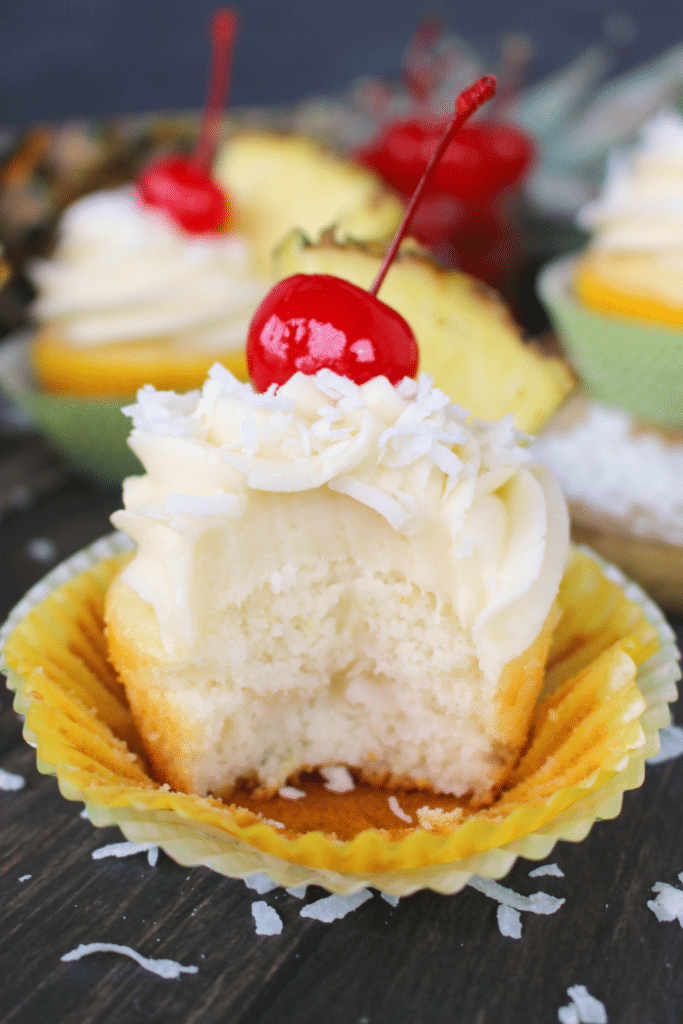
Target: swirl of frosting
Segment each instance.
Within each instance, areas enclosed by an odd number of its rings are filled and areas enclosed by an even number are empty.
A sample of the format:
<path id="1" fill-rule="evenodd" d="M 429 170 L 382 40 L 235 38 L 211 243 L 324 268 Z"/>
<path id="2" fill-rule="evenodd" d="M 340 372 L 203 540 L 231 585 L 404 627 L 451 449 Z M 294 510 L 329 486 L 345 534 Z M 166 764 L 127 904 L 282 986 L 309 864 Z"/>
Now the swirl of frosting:
<path id="1" fill-rule="evenodd" d="M 609 159 L 602 195 L 579 211 L 577 222 L 579 226 L 594 233 L 591 245 L 593 249 L 607 252 L 648 253 L 676 262 L 683 270 L 683 119 L 673 111 L 659 113 L 644 127 L 640 144 L 632 149 L 615 152 Z"/>
<path id="2" fill-rule="evenodd" d="M 123 410 L 134 420 L 130 443 L 147 472 L 124 482 L 124 508 L 111 518 L 138 543 L 137 553 L 122 577 L 155 611 L 163 644 L 169 653 L 195 643 L 218 602 L 238 604 L 273 575 L 274 559 L 289 576 L 315 558 L 352 560 L 360 569 L 400 574 L 453 608 L 464 628 L 471 630 L 482 673 L 491 679 L 535 640 L 556 597 L 568 550 L 567 504 L 550 472 L 532 464 L 509 415 L 493 426 L 471 418 L 423 375 L 418 383 L 407 378 L 395 387 L 382 376 L 360 386 L 325 369 L 312 376 L 297 374 L 277 390 L 259 394 L 216 363 L 202 390 L 182 395 L 143 387 L 135 405 Z"/>
<path id="3" fill-rule="evenodd" d="M 38 322 L 58 324 L 61 335 L 72 345 L 84 347 L 141 340 L 172 338 L 195 348 L 240 349 L 255 308 L 268 290 L 268 283 L 254 272 L 248 242 L 238 235 L 191 236 L 183 232 L 161 211 L 139 204 L 131 187 L 88 194 L 68 207 L 60 220 L 56 250 L 50 259 L 32 261 L 27 271 L 40 293 L 31 310 Z"/>

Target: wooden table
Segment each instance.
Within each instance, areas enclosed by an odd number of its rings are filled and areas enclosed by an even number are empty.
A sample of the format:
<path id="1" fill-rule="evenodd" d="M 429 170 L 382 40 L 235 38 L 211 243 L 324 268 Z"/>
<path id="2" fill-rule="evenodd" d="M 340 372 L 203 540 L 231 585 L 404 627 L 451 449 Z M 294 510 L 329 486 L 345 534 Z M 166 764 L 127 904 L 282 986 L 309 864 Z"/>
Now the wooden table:
<path id="1" fill-rule="evenodd" d="M 82 807 L 60 797 L 55 780 L 37 773 L 34 752 L 22 741 L 20 721 L 11 709 L 11 695 L 3 691 L 0 719 L 0 768 L 26 777 L 24 789 L 0 793 L 0 1021 L 4 1024 L 152 1024 L 444 1024 L 551 1024 L 568 1000 L 567 987 L 582 984 L 606 1005 L 609 1024 L 679 1024 L 683 1017 L 683 931 L 677 922 L 659 923 L 646 905 L 656 881 L 674 884 L 683 868 L 683 759 L 648 767 L 644 787 L 626 795 L 620 818 L 597 824 L 581 844 L 560 843 L 547 860 L 559 864 L 566 877 L 528 878 L 532 863 L 520 860 L 503 884 L 527 895 L 540 889 L 567 900 L 552 917 L 523 913 L 522 939 L 504 937 L 497 926 L 497 903 L 471 888 L 448 898 L 426 891 L 404 899 L 394 908 L 378 896 L 331 925 L 300 916 L 302 905 L 325 894 L 311 890 L 303 901 L 278 889 L 261 897 L 243 884 L 202 869 L 183 869 L 162 854 L 155 868 L 142 856 L 93 860 L 93 850 L 122 838 L 117 828 L 98 830 L 78 815 Z M 72 478 L 31 434 L 6 430 L 0 437 L 0 488 L 6 499 L 0 530 L 1 617 L 53 564 L 110 530 L 108 516 L 119 504 L 119 495 Z M 90 941 L 129 945 L 146 957 L 168 958 L 200 970 L 165 981 L 127 959 L 109 952 L 62 964 L 60 955 Z M 277 910 L 285 926 L 278 936 L 256 936 L 250 905 L 261 898 Z M 673 624 L 683 640 L 683 620 Z M 32 543 L 39 537 L 55 545 Z"/>

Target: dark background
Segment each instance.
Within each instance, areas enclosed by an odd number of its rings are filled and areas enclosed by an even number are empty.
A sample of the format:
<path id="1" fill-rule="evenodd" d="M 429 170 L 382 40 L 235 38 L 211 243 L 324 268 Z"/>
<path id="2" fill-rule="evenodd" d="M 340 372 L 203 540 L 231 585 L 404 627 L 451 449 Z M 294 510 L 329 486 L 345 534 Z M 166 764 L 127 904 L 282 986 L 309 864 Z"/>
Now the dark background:
<path id="1" fill-rule="evenodd" d="M 679 0 L 618 0 L 614 5 L 607 0 L 461 0 L 457 2 L 395 0 L 237 0 L 241 23 L 235 57 L 232 98 L 235 105 L 268 105 L 292 102 L 313 94 L 336 94 L 361 74 L 395 76 L 404 47 L 417 23 L 426 16 L 438 16 L 476 47 L 494 58 L 501 38 L 510 31 L 527 32 L 537 48 L 531 78 L 540 77 L 561 66 L 600 38 L 604 16 L 618 14 L 631 16 L 638 35 L 622 52 L 615 69 L 620 72 L 652 58 L 683 39 L 683 6 Z M 12 126 L 43 119 L 156 109 L 193 108 L 203 103 L 208 61 L 207 25 L 217 0 L 0 0 L 0 123 Z"/>

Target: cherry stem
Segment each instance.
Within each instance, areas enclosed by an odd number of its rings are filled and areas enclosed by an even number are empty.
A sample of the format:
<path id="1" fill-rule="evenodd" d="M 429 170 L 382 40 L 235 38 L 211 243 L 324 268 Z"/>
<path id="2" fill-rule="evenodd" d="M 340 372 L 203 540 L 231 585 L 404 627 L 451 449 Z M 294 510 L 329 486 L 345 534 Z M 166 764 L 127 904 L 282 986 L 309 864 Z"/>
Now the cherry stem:
<path id="1" fill-rule="evenodd" d="M 420 181 L 411 199 L 403 220 L 385 257 L 378 274 L 370 290 L 370 294 L 376 296 L 402 241 L 406 234 L 418 206 L 434 174 L 439 163 L 455 134 L 475 111 L 485 102 L 494 96 L 496 89 L 496 78 L 492 76 L 484 76 L 460 94 L 456 102 L 454 117 L 446 127 L 439 143 L 431 157 Z"/>
<path id="2" fill-rule="evenodd" d="M 237 12 L 228 8 L 219 8 L 214 13 L 211 25 L 211 41 L 212 45 L 211 72 L 205 107 L 198 139 L 191 162 L 196 169 L 207 171 L 214 155 L 218 140 L 220 116 L 225 106 L 227 96 L 230 68 L 231 70 L 233 45 L 238 23 Z"/>

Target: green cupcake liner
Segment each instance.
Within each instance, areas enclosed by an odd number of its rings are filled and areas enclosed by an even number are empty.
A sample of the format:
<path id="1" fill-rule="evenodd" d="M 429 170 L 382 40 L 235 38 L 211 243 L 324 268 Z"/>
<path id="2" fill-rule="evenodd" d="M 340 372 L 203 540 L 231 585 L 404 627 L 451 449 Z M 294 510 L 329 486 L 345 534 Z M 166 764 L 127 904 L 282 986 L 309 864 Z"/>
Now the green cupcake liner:
<path id="1" fill-rule="evenodd" d="M 670 723 L 668 703 L 677 698 L 676 682 L 680 674 L 675 636 L 660 610 L 637 585 L 629 582 L 620 571 L 589 550 L 584 549 L 642 610 L 659 635 L 660 650 L 639 666 L 636 682 L 647 706 L 639 718 L 646 742 L 625 754 L 623 767 L 605 783 L 586 793 L 549 823 L 505 845 L 452 862 L 425 867 L 360 874 L 334 872 L 293 863 L 260 850 L 206 823 L 200 827 L 174 810 L 144 808 L 131 802 L 116 808 L 88 802 L 87 794 L 61 779 L 55 766 L 42 762 L 38 751 L 38 769 L 46 774 L 57 774 L 61 793 L 68 799 L 84 802 L 94 826 L 117 825 L 129 841 L 155 843 L 180 864 L 187 866 L 203 865 L 227 876 L 241 878 L 260 870 L 282 886 L 318 884 L 332 892 L 351 893 L 369 885 L 402 897 L 425 887 L 445 894 L 460 891 L 474 875 L 498 879 L 506 875 L 519 855 L 534 860 L 546 858 L 558 840 L 582 841 L 596 820 L 616 817 L 621 809 L 623 793 L 642 784 L 646 759 L 659 750 L 658 730 Z M 127 535 L 114 534 L 100 540 L 62 563 L 31 589 L 13 610 L 0 632 L 0 669 L 8 673 L 8 684 L 15 692 L 15 709 L 25 714 L 31 699 L 24 691 L 25 679 L 6 665 L 2 651 L 6 640 L 23 618 L 53 591 L 104 559 L 134 548 Z M 35 747 L 38 738 L 25 726 L 25 739 Z"/>
<path id="2" fill-rule="evenodd" d="M 121 411 L 122 406 L 132 402 L 133 398 L 109 398 L 97 399 L 54 395 L 38 390 L 33 383 L 29 361 L 29 350 L 32 338 L 31 332 L 23 332 L 3 341 L 0 345 L 0 388 L 12 401 L 29 416 L 35 427 L 64 457 L 73 468 L 107 486 L 119 487 L 125 477 L 143 472 L 142 466 L 126 443 L 130 432 L 130 421 Z"/>
<path id="3" fill-rule="evenodd" d="M 612 406 L 623 408 L 639 420 L 667 428 L 683 427 L 683 332 L 642 320 L 607 315 L 583 306 L 573 294 L 572 283 L 579 257 L 575 255 L 548 264 L 537 278 L 537 290 L 569 358 L 580 377 L 584 388 L 591 397 Z"/>

